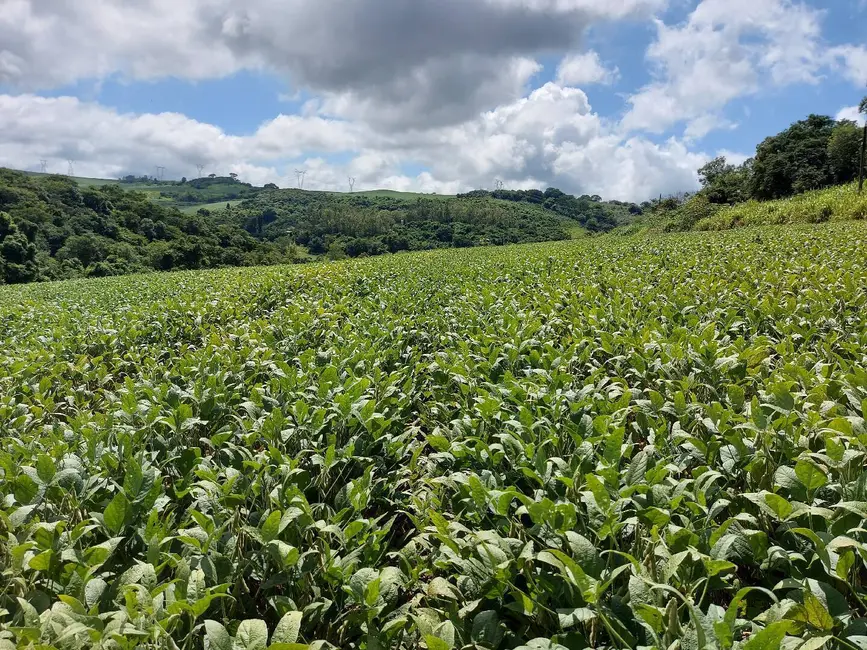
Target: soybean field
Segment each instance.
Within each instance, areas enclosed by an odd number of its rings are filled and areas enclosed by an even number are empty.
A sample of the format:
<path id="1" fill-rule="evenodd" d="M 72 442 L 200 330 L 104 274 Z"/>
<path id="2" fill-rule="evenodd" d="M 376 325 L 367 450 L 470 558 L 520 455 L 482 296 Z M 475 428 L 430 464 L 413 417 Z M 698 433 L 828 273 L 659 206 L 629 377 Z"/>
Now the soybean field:
<path id="1" fill-rule="evenodd" d="M 520 246 L 436 251 L 305 267 L 273 267 L 142 275 L 0 288 L 0 648 L 277 650 L 386 648 L 568 650 L 588 648 L 774 649 L 867 648 L 867 224 L 854 222 L 639 237 L 615 236 Z"/>

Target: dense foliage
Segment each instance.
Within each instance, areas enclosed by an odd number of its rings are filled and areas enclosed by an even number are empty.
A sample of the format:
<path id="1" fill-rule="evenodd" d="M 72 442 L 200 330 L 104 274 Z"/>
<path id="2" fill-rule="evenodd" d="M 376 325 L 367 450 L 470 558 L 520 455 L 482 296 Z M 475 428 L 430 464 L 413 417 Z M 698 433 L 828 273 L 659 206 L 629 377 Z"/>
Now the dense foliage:
<path id="1" fill-rule="evenodd" d="M 158 190 L 161 199 L 168 200 L 180 205 L 189 205 L 225 202 L 244 199 L 252 197 L 265 189 L 255 187 L 248 183 L 243 183 L 232 177 L 219 177 L 215 176 L 177 182 L 159 182 L 151 185 Z"/>
<path id="2" fill-rule="evenodd" d="M 697 170 L 702 189 L 695 194 L 670 197 L 642 205 L 642 216 L 628 228 L 620 228 L 628 232 L 647 230 L 679 231 L 710 226 L 717 229 L 739 225 L 826 221 L 832 219 L 864 219 L 862 201 L 846 188 L 838 192 L 815 192 L 820 189 L 847 185 L 859 177 L 863 144 L 867 142 L 867 125 L 862 129 L 849 120 L 834 121 L 830 117 L 811 115 L 807 119 L 797 122 L 782 132 L 766 139 L 758 146 L 756 156 L 739 165 L 729 164 L 725 157 L 718 157 Z M 772 203 L 776 199 L 805 195 L 790 203 Z M 864 99 L 862 112 L 867 113 L 867 98 Z"/>
<path id="3" fill-rule="evenodd" d="M 31 176 L 0 168 L 0 284 L 90 276 L 102 276 L 153 270 L 194 269 L 233 265 L 247 265 L 291 261 L 296 250 L 258 241 L 241 228 L 231 224 L 217 224 L 208 219 L 186 215 L 153 202 L 143 193 L 125 191 L 118 186 L 80 187 L 74 180 L 60 176 Z"/>
<path id="4" fill-rule="evenodd" d="M 240 224 L 249 232 L 266 240 L 304 245 L 313 255 L 328 254 L 331 258 L 352 257 L 438 248 L 465 247 L 569 239 L 569 228 L 576 228 L 578 224 L 538 206 L 481 198 L 418 198 L 414 200 L 377 196 L 283 190 L 264 192 L 232 209 L 213 216 L 222 220 Z"/>
<path id="5" fill-rule="evenodd" d="M 867 227 L 855 223 L 628 239 L 613 238 L 388 257 L 327 266 L 218 271 L 0 288 L 0 486 L 0 648 L 180 648 L 301 650 L 305 648 L 549 649 L 614 648 L 862 648 L 867 640 L 867 449 Z"/>
<path id="6" fill-rule="evenodd" d="M 477 190 L 458 197 L 490 197 L 501 200 L 538 205 L 550 211 L 576 221 L 583 227 L 592 232 L 609 231 L 615 227 L 631 220 L 634 215 L 641 214 L 642 208 L 636 204 L 617 201 L 603 201 L 601 197 L 584 195 L 579 197 L 567 194 L 556 188 L 549 188 L 543 192 L 539 190 L 497 190 L 493 191 Z"/>
<path id="7" fill-rule="evenodd" d="M 252 198 L 233 208 L 184 214 L 146 192 L 127 191 L 117 184 L 79 186 L 74 179 L 60 176 L 36 176 L 0 169 L 0 283 L 115 275 L 153 270 L 193 269 L 299 261 L 326 255 L 332 259 L 436 248 L 477 246 L 568 239 L 578 226 L 566 218 L 535 206 L 488 199 L 405 199 L 256 188 Z M 208 178 L 170 186 L 179 191 L 197 192 L 196 202 L 224 196 L 229 180 L 243 192 L 246 186 L 232 179 Z M 184 201 L 183 193 L 171 200 Z"/>

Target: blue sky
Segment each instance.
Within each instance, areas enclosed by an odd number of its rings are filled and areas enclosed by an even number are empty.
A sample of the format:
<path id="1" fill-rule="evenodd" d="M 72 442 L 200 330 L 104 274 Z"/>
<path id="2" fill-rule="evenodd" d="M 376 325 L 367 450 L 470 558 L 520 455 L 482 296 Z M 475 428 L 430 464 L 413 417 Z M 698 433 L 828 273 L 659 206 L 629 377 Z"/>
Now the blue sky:
<path id="1" fill-rule="evenodd" d="M 810 113 L 849 115 L 867 89 L 867 55 L 863 35 L 867 6 L 863 0 L 424 0 L 252 0 L 243 4 L 220 0 L 143 0 L 132 6 L 119 0 L 94 0 L 85 7 L 56 0 L 11 0 L 0 20 L 0 165 L 37 170 L 43 158 L 53 170 L 64 171 L 72 158 L 80 175 L 109 176 L 150 173 L 162 164 L 170 177 L 193 176 L 197 163 L 216 173 L 236 172 L 253 183 L 293 184 L 295 168 L 308 168 L 307 187 L 344 190 L 350 175 L 359 187 L 448 192 L 491 186 L 498 178 L 511 187 L 557 186 L 570 191 L 633 200 L 696 187 L 695 168 L 722 152 L 738 160 L 751 154 L 758 142 Z"/>

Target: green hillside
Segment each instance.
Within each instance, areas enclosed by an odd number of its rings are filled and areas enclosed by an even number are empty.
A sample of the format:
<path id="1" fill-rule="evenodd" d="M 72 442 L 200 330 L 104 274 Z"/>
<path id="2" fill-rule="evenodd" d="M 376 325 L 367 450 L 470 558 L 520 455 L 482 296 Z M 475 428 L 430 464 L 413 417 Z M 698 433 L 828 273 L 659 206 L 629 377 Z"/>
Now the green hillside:
<path id="1" fill-rule="evenodd" d="M 712 204 L 701 193 L 681 203 L 673 202 L 660 204 L 646 211 L 644 215 L 628 226 L 618 229 L 619 234 L 674 232 L 693 230 L 722 230 L 750 226 L 815 223 L 867 219 L 867 193 L 857 193 L 857 182 L 823 189 L 810 191 L 784 199 L 761 201 L 752 200 L 732 205 Z"/>
<path id="2" fill-rule="evenodd" d="M 12 648 L 410 649 L 557 650 L 600 648 L 804 649 L 862 648 L 867 621 L 867 367 L 867 224 L 850 222 L 626 238 L 604 237 L 509 247 L 430 251 L 324 265 L 216 270 L 0 287 L 0 482 L 4 496 L 0 504 L 0 646 Z"/>
<path id="3" fill-rule="evenodd" d="M 292 243 L 304 246 L 314 255 L 327 254 L 331 257 L 373 255 L 411 250 L 505 244 L 568 239 L 581 229 L 576 222 L 536 205 L 517 203 L 490 198 L 409 197 L 405 194 L 338 194 L 297 190 L 271 190 L 263 192 L 233 208 L 209 215 L 213 219 L 242 226 L 250 233 L 267 241 Z"/>
<path id="4" fill-rule="evenodd" d="M 297 248 L 259 241 L 237 225 L 216 222 L 193 215 L 185 215 L 144 193 L 126 191 L 121 184 L 83 185 L 65 176 L 36 176 L 0 169 L 0 284 L 152 271 L 290 262 L 301 257 Z"/>
<path id="5" fill-rule="evenodd" d="M 585 234 L 578 222 L 537 206 L 491 199 L 471 199 L 346 195 L 251 187 L 230 179 L 203 179 L 151 189 L 136 183 L 83 184 L 64 176 L 32 175 L 0 169 L 0 284 L 142 272 L 311 261 L 318 258 L 339 259 L 405 251 L 570 239 Z M 192 202 L 181 210 L 176 207 L 186 201 Z M 220 200 L 201 203 L 216 196 Z"/>

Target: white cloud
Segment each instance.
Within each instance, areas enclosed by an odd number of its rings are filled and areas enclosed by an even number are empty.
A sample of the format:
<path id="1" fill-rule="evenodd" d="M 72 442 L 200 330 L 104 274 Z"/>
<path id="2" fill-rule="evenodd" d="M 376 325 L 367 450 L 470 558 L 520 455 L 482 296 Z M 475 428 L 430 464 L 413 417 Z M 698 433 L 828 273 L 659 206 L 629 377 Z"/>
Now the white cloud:
<path id="1" fill-rule="evenodd" d="M 867 47 L 850 45 L 845 45 L 832 48 L 829 51 L 829 57 L 843 67 L 843 75 L 856 85 L 863 87 L 867 80 Z"/>
<path id="2" fill-rule="evenodd" d="M 579 86 L 590 84 L 612 84 L 619 78 L 619 71 L 616 67 L 608 68 L 603 64 L 597 52 L 591 50 L 584 53 L 570 55 L 564 58 L 559 65 L 557 72 L 557 81 L 560 85 Z"/>
<path id="3" fill-rule="evenodd" d="M 737 124 L 730 121 L 718 114 L 709 113 L 700 116 L 690 121 L 687 125 L 684 131 L 684 138 L 690 141 L 699 140 L 709 133 L 715 130 L 732 130 L 737 128 Z"/>
<path id="4" fill-rule="evenodd" d="M 820 12 L 789 0 L 702 0 L 684 24 L 672 26 L 657 21 L 657 40 L 648 48 L 647 59 L 657 70 L 657 79 L 630 98 L 631 108 L 622 121 L 626 129 L 662 132 L 683 121 L 693 122 L 692 134 L 700 133 L 707 124 L 707 115 L 717 113 L 734 99 L 757 92 L 765 84 L 815 83 L 827 58 L 821 47 Z"/>
<path id="5" fill-rule="evenodd" d="M 845 107 L 838 112 L 835 119 L 838 120 L 851 120 L 862 126 L 864 125 L 867 120 L 867 115 L 859 112 L 859 106 L 852 106 L 850 107 Z"/>
<path id="6" fill-rule="evenodd" d="M 347 175 L 358 178 L 357 189 L 387 188 L 448 193 L 492 186 L 494 178 L 504 179 L 510 187 L 558 186 L 567 191 L 634 200 L 695 187 L 695 171 L 708 157 L 688 150 L 685 144 L 673 139 L 658 145 L 637 136 L 624 140 L 614 127 L 594 113 L 583 90 L 549 84 L 459 125 L 410 130 L 385 134 L 359 122 L 331 119 L 319 115 L 279 116 L 248 136 L 231 136 L 214 126 L 174 113 L 152 114 L 124 114 L 102 106 L 67 97 L 52 98 L 0 95 L 0 122 L 6 126 L 0 149 L 0 165 L 38 169 L 37 160 L 48 159 L 51 172 L 65 172 L 67 158 L 76 160 L 76 173 L 83 176 L 112 177 L 129 173 L 152 173 L 156 164 L 167 167 L 167 177 L 193 176 L 196 164 L 206 164 L 206 172 L 223 173 L 234 171 L 248 182 L 294 185 L 293 169 L 302 166 L 309 170 L 305 187 L 313 189 L 345 190 Z M 424 168 L 424 172 L 408 176 L 405 165 Z M 335 153 L 347 162 L 333 163 Z"/>

